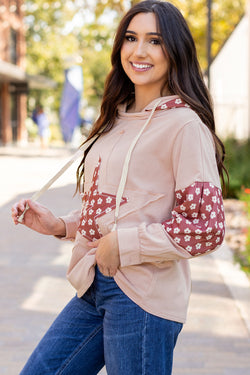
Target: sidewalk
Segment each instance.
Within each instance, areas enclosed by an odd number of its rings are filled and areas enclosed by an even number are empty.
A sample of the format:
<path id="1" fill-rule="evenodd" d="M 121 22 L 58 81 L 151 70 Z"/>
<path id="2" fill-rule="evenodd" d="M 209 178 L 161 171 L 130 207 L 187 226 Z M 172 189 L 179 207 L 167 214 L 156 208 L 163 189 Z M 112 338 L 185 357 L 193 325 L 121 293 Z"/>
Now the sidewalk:
<path id="1" fill-rule="evenodd" d="M 71 150 L 47 150 L 43 155 L 35 154 L 30 151 L 19 151 L 11 148 L 7 151 L 0 148 L 0 167 L 1 179 L 0 212 L 1 237 L 0 242 L 0 263 L 1 267 L 0 280 L 1 287 L 0 334 L 0 374 L 17 375 L 34 347 L 60 310 L 75 293 L 64 277 L 72 248 L 72 244 L 63 242 L 34 233 L 21 226 L 16 227 L 11 223 L 10 211 L 11 205 L 22 196 L 29 196 L 49 179 L 71 155 Z M 210 255 L 194 259 L 190 262 L 192 271 L 193 287 L 187 323 L 184 327 L 179 339 L 175 353 L 173 375 L 250 375 L 250 289 L 249 282 L 245 276 L 232 262 L 230 251 L 225 245 L 222 249 Z M 76 164 L 41 198 L 40 202 L 50 207 L 56 214 L 60 215 L 78 207 L 80 203 L 78 198 L 72 198 L 75 185 L 75 170 Z M 101 375 L 106 373 L 103 369 Z"/>

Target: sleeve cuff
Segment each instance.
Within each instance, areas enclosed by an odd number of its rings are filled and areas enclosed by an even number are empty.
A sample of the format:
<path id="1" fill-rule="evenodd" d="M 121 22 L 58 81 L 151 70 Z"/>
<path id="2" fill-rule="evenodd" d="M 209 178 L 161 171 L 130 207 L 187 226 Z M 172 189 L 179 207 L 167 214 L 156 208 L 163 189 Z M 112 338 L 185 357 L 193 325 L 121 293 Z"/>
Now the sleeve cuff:
<path id="1" fill-rule="evenodd" d="M 75 239 L 76 234 L 78 226 L 79 226 L 80 215 L 80 211 L 75 211 L 70 214 L 66 216 L 61 216 L 60 218 L 65 224 L 66 234 L 64 237 L 58 236 L 54 236 L 62 240 L 74 241 Z"/>
<path id="2" fill-rule="evenodd" d="M 140 256 L 140 248 L 138 232 L 138 228 L 136 227 L 134 228 L 122 228 L 117 230 L 118 241 L 119 245 L 119 250 L 121 266 L 122 267 L 139 264 L 141 263 Z"/>

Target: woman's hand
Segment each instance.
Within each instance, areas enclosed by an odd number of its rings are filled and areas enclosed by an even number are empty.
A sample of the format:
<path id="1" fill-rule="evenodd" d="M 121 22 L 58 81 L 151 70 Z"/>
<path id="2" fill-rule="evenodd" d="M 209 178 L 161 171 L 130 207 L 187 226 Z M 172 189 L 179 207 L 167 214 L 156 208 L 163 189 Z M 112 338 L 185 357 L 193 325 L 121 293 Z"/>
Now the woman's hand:
<path id="1" fill-rule="evenodd" d="M 92 248 L 97 248 L 96 255 L 96 260 L 98 267 L 103 275 L 111 277 L 115 276 L 116 272 L 120 265 L 119 248 L 117 236 L 117 232 L 113 231 L 104 236 L 98 240 L 87 243 Z"/>
<path id="2" fill-rule="evenodd" d="M 56 217 L 44 206 L 40 204 L 29 199 L 27 200 L 23 199 L 16 203 L 12 207 L 12 218 L 15 225 L 19 224 L 18 219 L 22 213 L 25 209 L 28 203 L 29 209 L 25 213 L 23 220 L 21 223 L 29 228 L 42 234 L 51 235 L 65 236 L 66 234 L 65 223 L 60 219 Z"/>

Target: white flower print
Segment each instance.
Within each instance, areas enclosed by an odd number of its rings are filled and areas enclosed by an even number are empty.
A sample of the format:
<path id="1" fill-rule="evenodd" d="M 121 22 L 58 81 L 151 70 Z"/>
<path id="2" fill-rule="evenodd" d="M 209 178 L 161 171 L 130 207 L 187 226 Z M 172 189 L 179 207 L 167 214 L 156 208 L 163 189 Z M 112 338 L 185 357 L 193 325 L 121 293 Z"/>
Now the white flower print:
<path id="1" fill-rule="evenodd" d="M 180 208 L 183 212 L 184 211 L 186 210 L 186 207 L 183 205 L 181 205 Z"/>
<path id="2" fill-rule="evenodd" d="M 223 223 L 220 222 L 219 224 L 219 228 L 223 229 L 224 226 Z"/>
<path id="3" fill-rule="evenodd" d="M 107 197 L 106 199 L 106 203 L 111 203 L 112 202 L 112 198 L 111 197 Z"/>
<path id="4" fill-rule="evenodd" d="M 161 109 L 167 109 L 168 108 L 166 104 L 163 104 L 161 107 Z"/>
<path id="5" fill-rule="evenodd" d="M 198 240 L 202 239 L 202 236 L 198 236 L 200 235 L 194 237 L 196 238 L 194 239 Z"/>
<path id="6" fill-rule="evenodd" d="M 193 210 L 196 208 L 196 203 L 195 205 L 194 203 L 190 205 L 190 209 Z"/>
<path id="7" fill-rule="evenodd" d="M 206 247 L 208 247 L 212 245 L 212 242 L 206 242 Z"/>
<path id="8" fill-rule="evenodd" d="M 201 191 L 200 188 L 196 188 L 195 191 L 196 195 L 199 195 Z"/>
<path id="9" fill-rule="evenodd" d="M 187 246 L 186 249 L 187 251 L 191 252 L 192 250 L 192 246 Z"/>
<path id="10" fill-rule="evenodd" d="M 80 223 L 84 226 L 86 222 L 86 220 L 82 220 L 82 223 Z"/>
<path id="11" fill-rule="evenodd" d="M 193 222 L 194 224 L 198 224 L 199 223 L 199 219 L 194 219 Z"/>
<path id="12" fill-rule="evenodd" d="M 209 226 L 206 230 L 206 233 L 211 233 L 212 232 L 212 228 L 210 227 Z"/>
<path id="13" fill-rule="evenodd" d="M 93 223 L 92 219 L 89 219 L 88 221 L 88 225 L 92 225 Z"/>
<path id="14" fill-rule="evenodd" d="M 214 185 L 211 183 L 209 183 L 209 186 L 213 188 L 214 188 Z"/>
<path id="15" fill-rule="evenodd" d="M 221 234 L 221 231 L 219 229 L 216 233 L 217 236 Z"/>
<path id="16" fill-rule="evenodd" d="M 174 233 L 177 233 L 177 235 L 180 231 L 180 229 L 178 228 L 174 228 Z"/>
<path id="17" fill-rule="evenodd" d="M 182 218 L 180 216 L 176 218 L 176 222 L 179 223 L 183 222 L 182 221 Z"/>
<path id="18" fill-rule="evenodd" d="M 86 231 L 85 230 L 81 230 L 81 233 L 84 237 L 86 235 Z"/>
<path id="19" fill-rule="evenodd" d="M 206 205 L 206 211 L 210 212 L 212 210 L 212 206 L 210 205 Z"/>
<path id="20" fill-rule="evenodd" d="M 97 201 L 97 204 L 101 204 L 103 201 L 102 197 L 101 199 L 100 197 Z"/>
<path id="21" fill-rule="evenodd" d="M 216 243 L 219 243 L 221 239 L 222 238 L 218 237 L 217 236 Z"/>
<path id="22" fill-rule="evenodd" d="M 186 228 L 184 231 L 184 233 L 188 233 L 186 234 L 191 233 L 191 230 L 188 228 Z"/>
<path id="23" fill-rule="evenodd" d="M 175 104 L 181 104 L 182 102 L 182 100 L 180 99 L 176 99 L 175 102 Z"/>
<path id="24" fill-rule="evenodd" d="M 188 194 L 187 196 L 187 200 L 190 201 L 194 200 L 193 199 L 193 194 Z"/>
<path id="25" fill-rule="evenodd" d="M 198 243 L 195 245 L 196 249 L 200 249 L 201 247 L 201 243 Z"/>
<path id="26" fill-rule="evenodd" d="M 179 193 L 177 193 L 176 196 L 179 200 L 180 199 L 182 198 L 182 195 Z"/>
<path id="27" fill-rule="evenodd" d="M 196 218 L 198 215 L 197 211 L 196 213 L 195 211 L 193 214 L 192 212 L 192 217 Z"/>
<path id="28" fill-rule="evenodd" d="M 181 241 L 179 237 L 175 237 L 174 240 L 176 243 L 180 243 L 180 241 Z"/>
<path id="29" fill-rule="evenodd" d="M 195 232 L 197 234 L 202 234 L 202 230 L 198 229 L 196 229 Z"/>
<path id="30" fill-rule="evenodd" d="M 210 195 L 210 191 L 207 187 L 206 189 L 203 190 L 205 191 L 203 191 L 206 196 Z"/>
<path id="31" fill-rule="evenodd" d="M 90 235 L 94 235 L 95 234 L 95 230 L 91 229 L 89 231 Z"/>
<path id="32" fill-rule="evenodd" d="M 105 209 L 105 213 L 108 213 L 112 211 L 113 210 L 109 207 Z"/>
<path id="33" fill-rule="evenodd" d="M 207 217 L 203 212 L 201 215 L 201 216 L 204 221 Z"/>
<path id="34" fill-rule="evenodd" d="M 173 229 L 171 227 L 167 227 L 166 231 L 167 229 L 167 232 L 169 232 Z"/>
<path id="35" fill-rule="evenodd" d="M 186 214 L 188 213 L 183 212 L 182 215 L 185 217 L 189 216 Z"/>
<path id="36" fill-rule="evenodd" d="M 94 190 L 93 194 L 94 196 L 97 195 L 98 191 L 96 190 L 98 189 Z"/>
<path id="37" fill-rule="evenodd" d="M 212 197 L 212 202 L 215 203 L 217 203 L 217 197 L 215 196 Z"/>
<path id="38" fill-rule="evenodd" d="M 184 236 L 184 238 L 185 242 L 189 242 L 191 238 L 191 236 L 188 235 Z"/>
<path id="39" fill-rule="evenodd" d="M 94 211 L 91 209 L 89 211 L 89 215 L 92 215 Z"/>
<path id="40" fill-rule="evenodd" d="M 213 210 L 210 215 L 211 220 L 212 219 L 216 217 L 216 214 Z"/>
<path id="41" fill-rule="evenodd" d="M 99 208 L 96 210 L 96 214 L 99 215 L 101 214 L 102 210 L 103 209 Z"/>
<path id="42" fill-rule="evenodd" d="M 93 198 L 90 203 L 92 207 L 93 205 L 94 207 L 95 201 Z"/>
<path id="43" fill-rule="evenodd" d="M 212 235 L 209 235 L 205 238 L 208 240 L 210 240 L 212 237 Z"/>

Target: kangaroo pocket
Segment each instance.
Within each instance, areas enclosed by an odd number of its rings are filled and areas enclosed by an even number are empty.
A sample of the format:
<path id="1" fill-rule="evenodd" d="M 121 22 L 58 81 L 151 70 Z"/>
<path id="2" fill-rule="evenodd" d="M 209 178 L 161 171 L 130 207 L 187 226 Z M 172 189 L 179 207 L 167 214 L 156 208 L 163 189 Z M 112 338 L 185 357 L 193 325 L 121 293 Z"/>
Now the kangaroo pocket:
<path id="1" fill-rule="evenodd" d="M 162 205 L 161 199 L 166 195 L 159 193 L 154 193 L 146 191 L 139 190 L 137 191 L 126 189 L 123 195 L 123 199 L 126 200 L 120 207 L 119 213 L 118 224 L 124 227 L 128 226 L 138 226 L 138 224 L 144 222 L 148 223 L 161 221 L 161 217 L 159 215 Z M 110 232 L 113 226 L 114 222 L 114 211 L 112 211 L 97 219 L 98 225 L 100 229 L 100 232 L 104 235 Z M 115 188 L 111 186 L 104 187 L 105 191 L 108 190 L 112 194 L 116 194 Z"/>

